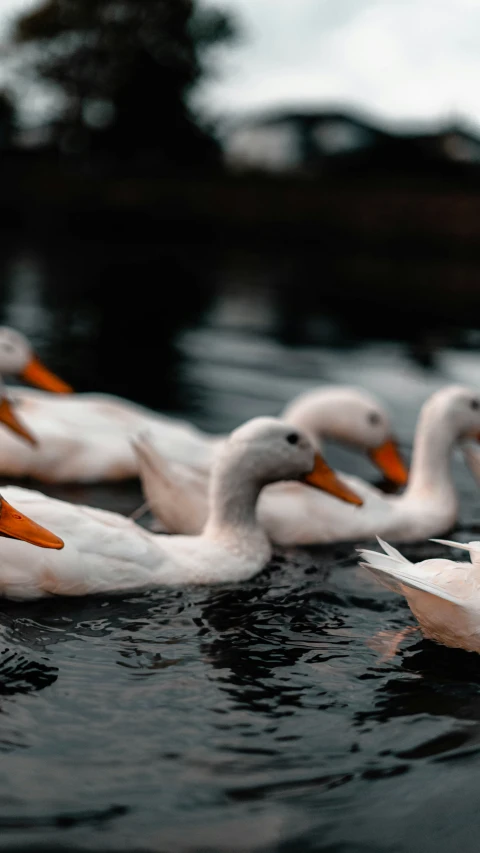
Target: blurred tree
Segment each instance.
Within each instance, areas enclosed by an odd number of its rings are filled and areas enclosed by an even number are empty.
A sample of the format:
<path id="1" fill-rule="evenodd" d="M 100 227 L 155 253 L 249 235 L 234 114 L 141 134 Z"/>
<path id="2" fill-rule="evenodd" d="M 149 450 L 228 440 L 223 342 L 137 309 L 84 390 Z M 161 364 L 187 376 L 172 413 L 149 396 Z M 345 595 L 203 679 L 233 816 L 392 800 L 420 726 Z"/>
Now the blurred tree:
<path id="1" fill-rule="evenodd" d="M 16 110 L 8 94 L 0 91 L 0 150 L 5 150 L 11 148 L 13 142 L 13 138 L 16 130 Z"/>
<path id="2" fill-rule="evenodd" d="M 198 10 L 195 0 L 47 0 L 40 7 L 22 16 L 17 22 L 15 36 L 17 42 L 32 46 L 32 62 L 36 75 L 59 88 L 64 103 L 56 133 L 61 149 L 68 151 L 104 151 L 124 158 L 136 154 L 151 155 L 167 167 L 178 165 L 182 168 L 215 162 L 217 155 L 217 146 L 206 129 L 199 126 L 188 105 L 188 94 L 205 72 L 208 48 L 234 38 L 234 27 L 230 19 L 218 9 Z"/>

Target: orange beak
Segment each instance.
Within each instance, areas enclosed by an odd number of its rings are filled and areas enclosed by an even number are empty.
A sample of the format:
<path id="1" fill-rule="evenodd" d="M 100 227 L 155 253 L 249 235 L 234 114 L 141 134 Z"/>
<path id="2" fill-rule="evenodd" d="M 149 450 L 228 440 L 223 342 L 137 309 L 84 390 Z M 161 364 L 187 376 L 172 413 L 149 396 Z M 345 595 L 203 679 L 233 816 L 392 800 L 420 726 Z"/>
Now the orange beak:
<path id="1" fill-rule="evenodd" d="M 369 456 L 373 463 L 378 466 L 384 475 L 394 483 L 398 485 L 406 485 L 408 478 L 408 471 L 402 459 L 396 442 L 392 438 L 377 448 L 369 452 Z"/>
<path id="2" fill-rule="evenodd" d="M 65 546 L 63 540 L 19 512 L 0 496 L 0 535 L 24 541 L 43 548 L 61 549 Z"/>
<path id="3" fill-rule="evenodd" d="M 44 390 L 55 393 L 73 393 L 73 388 L 47 369 L 36 356 L 33 356 L 20 375 L 23 380 Z"/>
<path id="4" fill-rule="evenodd" d="M 17 417 L 9 401 L 4 397 L 0 402 L 0 421 L 11 430 L 33 445 L 37 445 L 37 441 L 33 434 L 27 429 Z"/>
<path id="5" fill-rule="evenodd" d="M 310 485 L 320 489 L 342 500 L 359 506 L 363 505 L 363 501 L 358 495 L 339 479 L 335 473 L 327 464 L 319 454 L 315 454 L 315 463 L 313 471 L 304 478 L 304 482 Z"/>

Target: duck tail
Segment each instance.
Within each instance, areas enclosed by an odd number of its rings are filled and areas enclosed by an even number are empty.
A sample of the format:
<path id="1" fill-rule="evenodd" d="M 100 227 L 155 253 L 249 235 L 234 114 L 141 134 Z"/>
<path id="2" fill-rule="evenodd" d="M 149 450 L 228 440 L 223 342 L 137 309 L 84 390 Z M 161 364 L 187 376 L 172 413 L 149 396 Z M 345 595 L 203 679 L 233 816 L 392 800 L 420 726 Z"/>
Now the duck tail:
<path id="1" fill-rule="evenodd" d="M 395 578 L 400 568 L 413 565 L 396 549 L 376 536 L 379 545 L 383 548 L 384 553 L 374 551 L 366 549 L 356 549 L 364 561 L 360 562 L 361 566 L 368 569 L 383 585 L 395 592 L 402 594 L 401 583 Z"/>
<path id="2" fill-rule="evenodd" d="M 480 541 L 472 541 L 468 543 L 461 543 L 451 540 L 447 540 L 435 538 L 431 538 L 430 541 L 448 546 L 450 547 L 468 551 L 469 553 L 476 552 L 480 554 Z"/>
<path id="3" fill-rule="evenodd" d="M 466 543 L 461 543 L 450 540 L 438 539 L 437 538 L 429 540 L 450 547 L 469 552 L 470 558 L 473 565 L 480 567 L 480 541 L 473 541 Z"/>
<path id="4" fill-rule="evenodd" d="M 438 584 L 422 575 L 421 569 L 401 555 L 398 551 L 382 541 L 377 537 L 378 541 L 387 553 L 382 554 L 368 550 L 358 549 L 361 556 L 365 561 L 360 562 L 361 566 L 367 569 L 385 586 L 393 591 L 405 595 L 405 587 L 428 593 L 457 605 L 464 606 L 465 602 L 452 595 Z"/>
<path id="5" fill-rule="evenodd" d="M 207 508 L 207 477 L 181 463 L 170 461 L 161 454 L 154 444 L 151 436 L 144 431 L 131 440 L 137 457 L 139 474 L 144 496 L 161 530 L 169 533 L 194 534 L 200 533 L 206 520 Z"/>

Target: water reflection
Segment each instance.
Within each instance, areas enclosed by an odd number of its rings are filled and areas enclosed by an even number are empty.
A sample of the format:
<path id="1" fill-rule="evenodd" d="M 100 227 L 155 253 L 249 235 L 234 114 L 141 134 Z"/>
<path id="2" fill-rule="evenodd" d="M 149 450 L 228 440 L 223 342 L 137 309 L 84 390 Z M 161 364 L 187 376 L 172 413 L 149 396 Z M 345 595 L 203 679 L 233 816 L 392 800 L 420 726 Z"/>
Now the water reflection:
<path id="1" fill-rule="evenodd" d="M 398 717 L 405 717 L 416 715 L 421 707 L 423 714 L 430 714 L 435 717 L 443 716 L 467 720 L 480 720 L 480 662 L 477 655 L 470 654 L 461 650 L 449 649 L 422 639 L 409 647 L 408 653 L 401 656 L 400 668 L 395 677 L 388 680 L 377 694 L 375 709 L 368 713 L 363 719 L 371 718 L 383 721 Z M 458 703 L 460 693 L 463 701 Z"/>
<path id="2" fill-rule="evenodd" d="M 284 347 L 282 362 L 275 371 L 282 380 L 282 397 L 288 396 L 289 378 L 296 364 L 304 383 L 310 373 L 314 379 L 331 381 L 328 355 L 323 367 L 314 351 L 308 353 L 307 346 L 334 347 L 337 352 L 347 351 L 369 339 L 403 340 L 403 357 L 431 379 L 439 366 L 438 353 L 448 343 L 459 342 L 459 331 L 440 324 L 426 327 L 422 319 L 410 316 L 406 327 L 397 311 L 384 323 L 367 324 L 372 312 L 363 304 L 362 283 L 358 281 L 356 298 L 343 298 L 339 295 L 353 289 L 331 259 L 319 265 L 320 250 L 311 248 L 300 254 L 293 252 L 253 252 L 234 250 L 212 253 L 198 247 L 168 246 L 137 243 L 111 244 L 90 239 L 81 243 L 11 245 L 0 253 L 0 321 L 14 325 L 29 335 L 43 356 L 78 389 L 116 393 L 157 408 L 204 413 L 211 401 L 207 400 L 189 361 L 194 355 L 183 343 L 188 328 L 209 329 L 209 359 L 231 359 L 213 329 L 224 329 L 229 347 L 239 332 L 264 336 L 250 343 L 256 348 L 260 340 L 275 340 Z M 341 381 L 353 381 L 351 373 Z"/>
<path id="3" fill-rule="evenodd" d="M 26 249 L 19 247 L 3 258 L 5 273 L 3 294 L 0 292 L 0 315 L 2 322 L 13 325 L 26 333 L 46 358 L 68 377 L 78 390 L 96 390 L 119 394 L 155 407 L 172 408 L 178 407 L 178 377 L 181 372 L 182 355 L 174 345 L 179 330 L 200 317 L 208 305 L 212 293 L 204 265 L 179 250 L 148 246 L 102 246 L 88 245 L 77 247 Z"/>

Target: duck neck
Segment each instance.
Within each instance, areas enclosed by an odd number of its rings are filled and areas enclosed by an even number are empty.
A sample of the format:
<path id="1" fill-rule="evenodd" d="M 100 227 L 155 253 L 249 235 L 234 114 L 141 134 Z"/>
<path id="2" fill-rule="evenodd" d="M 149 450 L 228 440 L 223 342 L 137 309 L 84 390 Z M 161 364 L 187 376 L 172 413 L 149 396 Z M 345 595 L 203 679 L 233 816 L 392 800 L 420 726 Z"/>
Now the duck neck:
<path id="1" fill-rule="evenodd" d="M 257 501 L 261 490 L 265 484 L 255 476 L 255 471 L 241 459 L 235 460 L 219 457 L 210 478 L 209 505 L 209 514 L 203 535 L 216 540 L 227 540 L 231 543 L 241 541 L 243 550 L 250 545 L 254 549 L 258 549 L 260 540 L 265 544 L 268 540 L 257 519 L 256 510 Z"/>
<path id="2" fill-rule="evenodd" d="M 451 466 L 453 449 L 456 438 L 449 426 L 445 415 L 433 409 L 427 405 L 421 411 L 415 435 L 413 453 L 408 486 L 404 494 L 406 498 L 413 498 L 438 497 L 447 502 L 449 498 L 456 501 L 456 491 L 452 475 Z"/>

